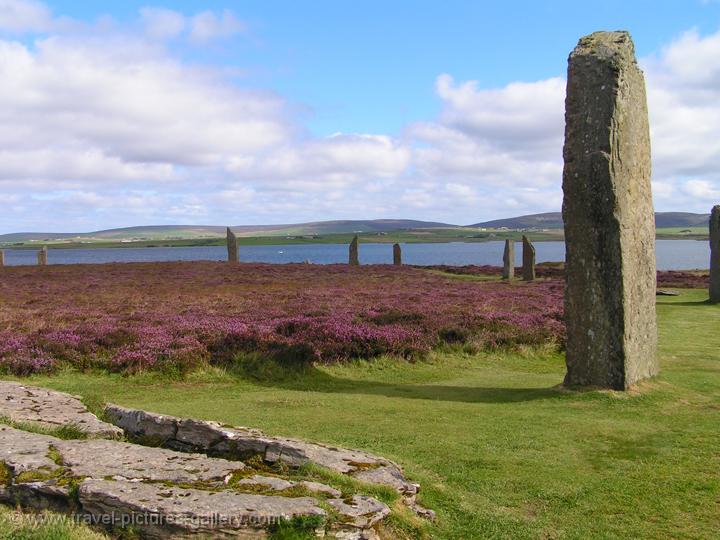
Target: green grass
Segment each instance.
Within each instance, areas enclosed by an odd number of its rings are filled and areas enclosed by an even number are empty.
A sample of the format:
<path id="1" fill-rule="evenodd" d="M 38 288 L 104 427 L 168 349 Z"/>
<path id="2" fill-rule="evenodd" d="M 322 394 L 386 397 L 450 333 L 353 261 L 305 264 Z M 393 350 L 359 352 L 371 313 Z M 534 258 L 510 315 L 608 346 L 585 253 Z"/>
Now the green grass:
<path id="1" fill-rule="evenodd" d="M 707 226 L 703 226 L 701 227 L 679 227 L 657 228 L 656 231 L 656 237 L 659 239 L 685 239 L 706 240 L 708 239 L 709 231 Z"/>
<path id="2" fill-rule="evenodd" d="M 73 522 L 70 518 L 49 512 L 37 514 L 24 514 L 0 505 L 0 540 L 108 540 L 106 536 L 91 530 L 87 527 Z"/>
<path id="3" fill-rule="evenodd" d="M 23 421 L 16 421 L 4 416 L 0 416 L 0 423 L 20 430 L 46 435 L 49 435 L 60 439 L 67 440 L 87 439 L 88 435 L 78 426 L 73 424 L 69 424 L 57 426 L 49 426 L 37 422 Z"/>
<path id="4" fill-rule="evenodd" d="M 438 512 L 438 523 L 429 529 L 431 537 L 450 540 L 492 538 L 717 538 L 720 509 L 720 307 L 705 304 L 705 291 L 683 291 L 681 296 L 659 298 L 661 376 L 632 392 L 568 392 L 557 388 L 565 373 L 562 355 L 547 351 L 467 355 L 456 351 L 437 352 L 426 361 L 413 364 L 393 359 L 309 369 L 291 376 L 249 377 L 210 369 L 195 373 L 178 383 L 151 374 L 125 378 L 115 375 L 64 373 L 50 377 L 33 377 L 31 382 L 101 400 L 179 416 L 189 416 L 260 428 L 271 434 L 292 436 L 369 450 L 400 462 L 412 480 L 422 485 L 420 502 Z"/>

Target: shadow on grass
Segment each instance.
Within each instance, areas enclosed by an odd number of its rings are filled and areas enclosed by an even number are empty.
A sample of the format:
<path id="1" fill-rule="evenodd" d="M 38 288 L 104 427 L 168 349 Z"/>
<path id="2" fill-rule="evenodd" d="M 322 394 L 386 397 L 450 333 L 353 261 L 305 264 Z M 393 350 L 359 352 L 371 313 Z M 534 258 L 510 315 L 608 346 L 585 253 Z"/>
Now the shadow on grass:
<path id="1" fill-rule="evenodd" d="M 674 301 L 659 301 L 655 302 L 659 305 L 669 306 L 688 307 L 710 307 L 719 305 L 710 303 L 709 298 L 704 300 L 694 301 L 684 301 L 680 302 Z"/>
<path id="2" fill-rule="evenodd" d="M 249 379 L 261 386 L 297 391 L 329 393 L 373 395 L 396 398 L 473 403 L 505 403 L 524 402 L 562 397 L 564 393 L 556 387 L 544 388 L 510 388 L 455 386 L 428 384 L 397 384 L 372 381 L 360 381 L 332 376 L 314 367 L 294 368 L 286 368 L 276 371 L 275 376 L 259 375 L 239 365 L 233 370 L 236 375 Z"/>

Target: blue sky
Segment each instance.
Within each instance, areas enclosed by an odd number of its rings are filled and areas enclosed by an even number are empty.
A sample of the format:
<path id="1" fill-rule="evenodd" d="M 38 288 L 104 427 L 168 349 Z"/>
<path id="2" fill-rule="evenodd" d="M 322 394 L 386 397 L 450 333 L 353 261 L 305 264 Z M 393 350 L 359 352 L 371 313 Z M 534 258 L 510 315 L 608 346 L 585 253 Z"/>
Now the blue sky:
<path id="1" fill-rule="evenodd" d="M 0 132 L 0 202 L 8 210 L 0 218 L 0 233 L 20 230 L 80 230 L 153 223 L 277 223 L 328 219 L 398 217 L 469 223 L 498 217 L 559 209 L 562 135 L 562 102 L 567 55 L 580 37 L 597 29 L 627 29 L 633 34 L 640 63 L 646 71 L 653 132 L 655 205 L 658 210 L 704 211 L 720 198 L 718 131 L 720 83 L 720 1 L 491 2 L 365 1 L 103 2 L 0 0 L 0 73 L 9 77 L 0 105 L 6 112 L 5 133 Z"/>

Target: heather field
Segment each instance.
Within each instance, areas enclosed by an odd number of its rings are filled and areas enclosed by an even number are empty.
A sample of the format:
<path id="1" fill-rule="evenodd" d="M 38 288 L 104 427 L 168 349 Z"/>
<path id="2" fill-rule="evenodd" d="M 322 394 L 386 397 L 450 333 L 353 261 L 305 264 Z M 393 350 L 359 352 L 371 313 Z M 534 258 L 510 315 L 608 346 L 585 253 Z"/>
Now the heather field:
<path id="1" fill-rule="evenodd" d="M 681 271 L 673 270 L 657 271 L 657 281 L 658 287 L 682 288 L 707 288 L 709 284 L 709 272 L 700 270 L 687 270 Z M 459 266 L 435 265 L 418 267 L 434 271 L 452 274 L 483 277 L 485 276 L 498 277 L 502 276 L 502 267 L 487 265 L 473 265 Z M 547 263 L 536 265 L 536 274 L 537 278 L 564 279 L 564 269 L 562 263 Z M 516 276 L 521 276 L 522 268 L 515 268 Z"/>
<path id="2" fill-rule="evenodd" d="M 228 366 L 245 354 L 258 354 L 285 364 L 333 363 L 351 359 L 365 359 L 385 355 L 417 359 L 443 344 L 461 345 L 468 350 L 563 343 L 562 282 L 546 279 L 529 284 L 481 280 L 457 280 L 449 276 L 410 267 L 332 265 L 328 266 L 243 264 L 238 266 L 209 262 L 18 267 L 4 269 L 0 286 L 0 370 L 9 374 L 50 373 L 66 365 L 81 369 L 101 368 L 126 374 L 149 370 L 181 374 L 204 365 Z"/>

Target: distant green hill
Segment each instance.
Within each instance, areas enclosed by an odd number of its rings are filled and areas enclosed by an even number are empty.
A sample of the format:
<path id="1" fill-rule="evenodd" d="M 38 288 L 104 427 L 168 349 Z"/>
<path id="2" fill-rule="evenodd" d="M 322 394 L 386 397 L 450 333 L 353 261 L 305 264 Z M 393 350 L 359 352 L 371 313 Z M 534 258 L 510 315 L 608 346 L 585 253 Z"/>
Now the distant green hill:
<path id="1" fill-rule="evenodd" d="M 560 212 L 554 212 L 521 216 L 478 223 L 464 227 L 445 223 L 400 219 L 326 221 L 294 224 L 232 226 L 233 231 L 240 237 L 283 237 L 311 242 L 313 236 L 342 235 L 357 233 L 389 233 L 401 231 L 415 231 L 419 234 L 447 236 L 447 230 L 454 230 L 453 238 L 466 228 L 509 229 L 528 229 L 557 231 L 549 234 L 562 235 L 563 222 Z M 0 245 L 47 243 L 69 244 L 143 242 L 188 240 L 203 242 L 224 237 L 226 228 L 222 226 L 184 225 L 161 225 L 157 226 L 142 226 L 112 229 L 83 233 L 22 232 L 0 235 Z M 659 229 L 677 229 L 670 232 L 674 235 L 687 233 L 686 229 L 693 229 L 691 233 L 702 236 L 706 231 L 709 215 L 677 212 L 656 213 L 656 224 Z"/>
<path id="2" fill-rule="evenodd" d="M 22 232 L 0 235 L 0 243 L 13 243 L 33 241 L 44 242 L 62 240 L 85 241 L 116 240 L 159 240 L 217 238 L 225 235 L 226 226 L 162 225 L 160 226 L 141 226 L 112 229 L 81 233 Z M 315 222 L 296 224 L 230 226 L 238 236 L 299 236 L 327 234 L 371 232 L 388 232 L 400 230 L 450 228 L 457 226 L 443 223 L 413 220 L 391 219 L 382 219 L 378 220 L 351 220 Z"/>
<path id="3" fill-rule="evenodd" d="M 535 214 L 503 219 L 488 221 L 471 225 L 468 227 L 491 228 L 497 228 L 506 227 L 510 229 L 527 229 L 531 228 L 542 229 L 561 229 L 564 227 L 561 212 L 547 213 Z M 709 214 L 700 214 L 680 212 L 659 212 L 655 214 L 656 227 L 660 228 L 697 227 L 708 225 Z"/>

